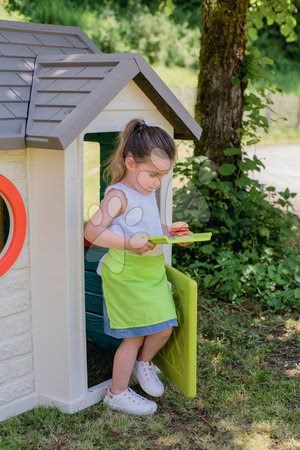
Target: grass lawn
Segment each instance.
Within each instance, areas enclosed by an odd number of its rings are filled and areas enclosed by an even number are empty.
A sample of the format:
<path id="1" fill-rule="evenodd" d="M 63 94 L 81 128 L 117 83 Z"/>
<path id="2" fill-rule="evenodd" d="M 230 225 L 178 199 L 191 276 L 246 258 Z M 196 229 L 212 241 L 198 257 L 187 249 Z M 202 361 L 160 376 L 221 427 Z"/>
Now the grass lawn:
<path id="1" fill-rule="evenodd" d="M 238 306 L 201 298 L 199 305 L 198 364 L 198 396 L 191 400 L 185 398 L 172 386 L 168 384 L 166 393 L 159 401 L 159 411 L 155 415 L 141 418 L 111 411 L 99 404 L 73 415 L 64 414 L 53 408 L 40 408 L 0 423 L 0 449 L 19 450 L 67 450 L 173 449 L 284 450 L 288 449 L 295 450 L 300 448 L 300 360 L 300 323 L 298 314 L 275 316 L 246 305 Z"/>

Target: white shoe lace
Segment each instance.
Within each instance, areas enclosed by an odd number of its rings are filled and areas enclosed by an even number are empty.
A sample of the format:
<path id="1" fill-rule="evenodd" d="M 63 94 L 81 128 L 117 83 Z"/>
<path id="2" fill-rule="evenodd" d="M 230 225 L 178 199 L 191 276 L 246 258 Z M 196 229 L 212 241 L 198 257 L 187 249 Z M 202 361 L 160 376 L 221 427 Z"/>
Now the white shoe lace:
<path id="1" fill-rule="evenodd" d="M 147 377 L 148 373 L 151 378 L 152 376 L 152 380 L 156 381 L 155 382 L 160 384 L 161 383 L 157 375 L 157 371 L 153 363 L 147 363 L 143 364 L 143 370 L 146 374 Z"/>
<path id="2" fill-rule="evenodd" d="M 130 388 L 129 387 L 126 391 L 127 397 L 134 402 L 138 401 L 147 402 L 148 400 L 137 393 Z"/>

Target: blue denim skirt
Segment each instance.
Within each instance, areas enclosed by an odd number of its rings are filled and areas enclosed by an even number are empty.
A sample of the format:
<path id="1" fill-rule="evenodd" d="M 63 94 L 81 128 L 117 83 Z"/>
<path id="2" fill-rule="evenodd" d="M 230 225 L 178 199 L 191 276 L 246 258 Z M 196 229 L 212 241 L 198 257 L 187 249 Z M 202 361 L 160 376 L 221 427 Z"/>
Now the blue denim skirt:
<path id="1" fill-rule="evenodd" d="M 109 319 L 107 312 L 105 301 L 103 301 L 103 310 L 104 326 L 104 330 L 105 334 L 117 338 L 124 338 L 141 336 L 145 336 L 157 333 L 171 327 L 178 326 L 178 322 L 177 319 L 174 319 L 148 326 L 139 327 L 122 329 L 111 329 Z"/>

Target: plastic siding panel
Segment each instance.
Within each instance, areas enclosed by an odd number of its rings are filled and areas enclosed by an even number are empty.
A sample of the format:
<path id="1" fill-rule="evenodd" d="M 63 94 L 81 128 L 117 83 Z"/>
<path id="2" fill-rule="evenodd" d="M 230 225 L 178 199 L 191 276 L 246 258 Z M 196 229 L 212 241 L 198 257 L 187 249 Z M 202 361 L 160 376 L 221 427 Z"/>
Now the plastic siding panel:
<path id="1" fill-rule="evenodd" d="M 87 82 L 80 88 L 77 90 L 84 92 L 90 92 L 98 85 L 99 81 L 97 80 L 91 80 Z"/>
<path id="2" fill-rule="evenodd" d="M 44 79 L 39 82 L 37 91 L 39 92 L 43 91 L 44 92 L 58 92 L 62 91 L 67 92 L 76 92 L 79 90 L 90 92 L 90 88 L 85 87 L 90 80 L 82 79 L 84 80 L 76 79 Z M 99 80 L 96 81 L 99 83 Z"/>
<path id="3" fill-rule="evenodd" d="M 68 48 L 64 47 L 59 49 L 61 50 L 61 52 L 66 55 L 71 54 L 85 54 L 87 53 L 86 49 L 82 49 L 76 48 L 77 49 L 72 48 Z M 56 54 L 58 53 L 57 51 Z"/>
<path id="4" fill-rule="evenodd" d="M 10 31 L 5 30 L 1 31 L 1 33 L 5 38 L 8 42 L 18 44 L 30 44 L 41 45 L 41 43 L 37 37 L 35 37 L 33 33 L 18 31 Z"/>
<path id="5" fill-rule="evenodd" d="M 44 79 L 46 78 L 53 79 L 70 78 L 74 78 L 78 74 L 84 70 L 84 67 L 45 67 L 40 71 L 39 76 L 40 79 Z"/>
<path id="6" fill-rule="evenodd" d="M 9 135 L 12 139 L 15 133 L 18 139 L 23 132 L 24 134 L 25 126 L 25 121 L 24 119 L 20 119 L 8 120 L 2 119 L 4 120 L 0 120 L 0 137 L 5 137 L 6 139 Z M 10 147 L 6 147 L 6 151 L 8 148 Z"/>
<path id="7" fill-rule="evenodd" d="M 19 103 L 3 103 L 3 106 L 7 108 L 14 116 L 16 118 L 22 118 L 26 119 L 27 117 L 27 103 L 23 103 L 17 102 Z"/>
<path id="8" fill-rule="evenodd" d="M 24 72 L 27 71 L 33 71 L 34 67 L 34 63 L 35 59 L 33 58 L 25 58 L 3 57 L 3 56 L 0 58 L 1 66 L 1 70 L 18 71 Z"/>
<path id="9" fill-rule="evenodd" d="M 29 99 L 30 89 L 30 87 L 18 87 L 10 88 L 6 86 L 7 87 L 0 87 L 0 101 L 3 102 L 21 102 L 25 101 L 26 103 Z"/>
<path id="10" fill-rule="evenodd" d="M 2 33 L 0 33 L 0 43 L 3 43 L 1 42 L 5 43 L 9 42 L 7 38 L 6 39 Z"/>
<path id="11" fill-rule="evenodd" d="M 34 52 L 35 57 L 42 55 L 54 55 L 63 54 L 62 50 L 60 48 L 54 47 L 50 47 L 44 46 L 46 47 L 38 46 L 30 46 L 32 47 L 28 47 L 32 52 L 33 54 Z"/>
<path id="12" fill-rule="evenodd" d="M 33 136 L 30 135 L 29 139 L 34 138 L 38 133 L 38 138 L 42 137 L 47 137 L 47 142 L 49 139 L 49 123 L 47 122 L 41 122 L 33 121 L 30 128 L 30 132 L 32 135 Z M 42 143 L 42 141 L 40 144 L 41 147 Z M 37 143 L 39 142 L 37 141 L 36 141 Z M 30 146 L 32 145 L 27 145 Z"/>
<path id="13" fill-rule="evenodd" d="M 102 294 L 102 280 L 100 276 L 95 272 L 85 271 L 85 287 L 86 291 L 99 295 Z"/>
<path id="14" fill-rule="evenodd" d="M 36 33 L 37 38 L 40 43 L 45 46 L 67 47 L 75 48 L 74 47 L 74 46 L 63 34 L 61 35 L 55 35 L 48 33 Z"/>
<path id="15" fill-rule="evenodd" d="M 0 43 L 0 53 L 5 56 L 27 57 L 35 57 L 36 55 L 35 53 L 31 51 L 29 47 L 25 45 L 19 45 L 7 43 Z"/>
<path id="16" fill-rule="evenodd" d="M 31 73 L 15 73 L 7 71 L 1 71 L 0 74 L 0 86 L 25 86 L 31 84 L 32 77 Z"/>
<path id="17" fill-rule="evenodd" d="M 75 106 L 79 104 L 82 99 L 82 96 L 85 94 L 82 92 L 78 92 L 74 93 L 59 93 L 61 94 L 53 93 L 39 93 L 37 94 L 35 102 L 36 106 L 48 105 L 51 106 Z"/>
<path id="18" fill-rule="evenodd" d="M 59 121 L 59 122 L 65 118 L 65 116 L 72 112 L 72 108 L 52 107 L 48 106 L 50 107 L 36 107 L 32 118 L 35 121 Z"/>
<path id="19" fill-rule="evenodd" d="M 39 75 L 39 79 L 56 79 L 71 78 L 94 79 L 94 78 L 99 79 L 104 78 L 112 69 L 112 67 L 106 67 L 108 66 L 100 67 L 89 67 L 87 68 L 83 66 L 79 66 L 77 67 L 54 67 L 52 68 L 46 67 L 42 69 Z"/>
<path id="20" fill-rule="evenodd" d="M 103 317 L 92 313 L 86 312 L 86 316 L 87 338 L 93 340 L 100 348 L 107 349 L 117 348 L 120 344 L 122 340 L 120 339 L 116 339 L 107 335 L 103 331 Z"/>
<path id="21" fill-rule="evenodd" d="M 99 247 L 94 247 L 92 246 L 88 248 L 83 249 L 85 250 L 85 261 L 84 259 L 85 266 L 85 270 L 90 271 L 96 272 L 99 262 L 102 257 L 107 251 L 107 249 Z"/>
<path id="22" fill-rule="evenodd" d="M 65 38 L 71 43 L 72 43 L 73 47 L 77 47 L 79 48 L 86 49 L 87 47 L 86 43 L 85 43 L 78 37 L 74 35 L 69 35 Z"/>
<path id="23" fill-rule="evenodd" d="M 0 104 L 0 119 L 14 119 L 15 117 L 13 113 L 7 109 L 4 105 Z"/>
<path id="24" fill-rule="evenodd" d="M 102 315 L 103 311 L 103 295 L 99 295 L 86 291 L 85 294 L 85 300 L 86 310 L 87 312 L 91 312 L 95 314 Z"/>

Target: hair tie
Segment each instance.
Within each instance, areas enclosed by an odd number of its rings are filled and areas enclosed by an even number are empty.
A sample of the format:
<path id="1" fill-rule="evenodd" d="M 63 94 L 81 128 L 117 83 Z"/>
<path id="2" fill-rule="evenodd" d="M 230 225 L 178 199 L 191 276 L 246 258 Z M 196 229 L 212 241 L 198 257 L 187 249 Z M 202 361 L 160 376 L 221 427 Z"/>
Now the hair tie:
<path id="1" fill-rule="evenodd" d="M 133 132 L 137 132 L 139 133 L 142 129 L 150 127 L 144 122 L 142 123 L 140 123 L 136 125 L 133 131 Z"/>

